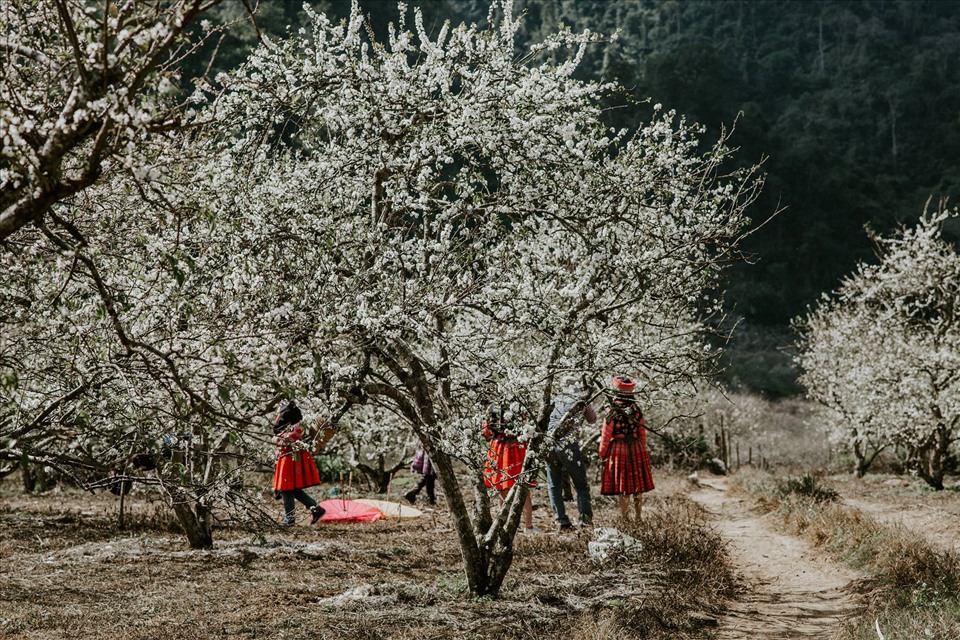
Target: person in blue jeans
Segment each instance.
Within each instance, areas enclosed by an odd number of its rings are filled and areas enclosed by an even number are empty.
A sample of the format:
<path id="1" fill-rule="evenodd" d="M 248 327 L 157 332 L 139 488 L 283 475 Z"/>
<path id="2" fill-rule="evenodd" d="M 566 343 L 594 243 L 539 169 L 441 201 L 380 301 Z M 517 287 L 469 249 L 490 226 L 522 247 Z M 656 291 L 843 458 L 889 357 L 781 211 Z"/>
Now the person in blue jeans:
<path id="1" fill-rule="evenodd" d="M 547 458 L 546 472 L 550 502 L 561 531 L 572 530 L 573 526 L 566 512 L 563 497 L 563 479 L 564 473 L 569 477 L 573 484 L 579 516 L 580 526 L 591 526 L 593 517 L 585 462 L 580 445 L 581 427 L 584 419 L 593 425 L 597 419 L 596 411 L 591 404 L 585 405 L 581 414 L 570 418 L 561 433 L 557 433 L 557 429 L 564 417 L 574 405 L 576 401 L 572 392 L 554 397 L 554 406 L 549 425 L 549 432 L 555 434 L 556 443 Z"/>

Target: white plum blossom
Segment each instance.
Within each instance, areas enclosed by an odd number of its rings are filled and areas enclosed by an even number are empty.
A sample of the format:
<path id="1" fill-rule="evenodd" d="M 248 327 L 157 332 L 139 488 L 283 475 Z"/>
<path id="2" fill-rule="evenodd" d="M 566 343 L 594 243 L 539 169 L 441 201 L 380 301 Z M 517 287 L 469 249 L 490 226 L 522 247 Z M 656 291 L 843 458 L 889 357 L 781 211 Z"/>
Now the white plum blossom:
<path id="1" fill-rule="evenodd" d="M 799 324 L 804 334 L 798 361 L 802 369 L 801 379 L 811 398 L 837 412 L 837 438 L 847 441 L 858 461 L 857 472 L 862 475 L 879 450 L 892 446 L 904 453 L 906 465 L 933 487 L 942 489 L 947 460 L 960 435 L 960 318 L 957 307 L 960 296 L 960 253 L 942 237 L 943 223 L 957 217 L 943 209 L 935 214 L 924 214 L 915 228 L 902 230 L 890 238 L 877 238 L 879 264 L 863 264 Z"/>
<path id="2" fill-rule="evenodd" d="M 673 113 L 660 113 L 634 136 L 602 125 L 600 99 L 612 86 L 573 79 L 570 72 L 593 34 L 564 35 L 557 42 L 575 49 L 567 61 L 518 64 L 513 42 L 518 25 L 505 3 L 503 15 L 490 29 L 446 26 L 432 39 L 418 21 L 415 34 L 395 27 L 386 43 L 371 44 L 357 12 L 342 26 L 314 13 L 312 35 L 261 46 L 242 69 L 222 79 L 225 88 L 214 105 L 219 124 L 208 172 L 219 183 L 208 206 L 223 213 L 216 219 L 228 227 L 221 250 L 244 275 L 224 275 L 224 281 L 259 281 L 241 303 L 247 315 L 232 319 L 285 359 L 277 375 L 315 371 L 313 379 L 297 377 L 294 384 L 349 415 L 373 406 L 397 416 L 412 429 L 435 461 L 464 555 L 468 582 L 473 593 L 496 593 L 505 574 L 526 488 L 519 486 L 491 519 L 479 472 L 484 460 L 480 429 L 489 404 L 497 402 L 515 414 L 518 434 L 528 445 L 527 468 L 536 469 L 546 442 L 552 396 L 562 375 L 592 381 L 582 400 L 595 396 L 615 371 L 637 376 L 645 402 L 662 403 L 693 391 L 693 384 L 710 370 L 714 355 L 702 348 L 710 317 L 719 313 L 718 279 L 723 265 L 733 258 L 757 184 L 746 171 L 721 179 L 720 167 L 730 152 L 722 144 L 698 154 L 698 131 Z M 287 303 L 280 332 L 268 310 Z M 473 488 L 480 504 L 471 518 L 465 493 Z M 473 471 L 466 487 L 454 463 Z"/>
<path id="3" fill-rule="evenodd" d="M 185 126 L 183 105 L 175 97 L 180 65 L 191 48 L 185 27 L 220 0 L 178 0 L 162 3 L 125 3 L 118 7 L 89 0 L 0 0 L 0 181 L 0 239 L 7 238 L 26 225 L 42 222 L 55 204 L 95 184 L 114 161 L 133 169 L 139 164 L 137 150 L 168 132 Z M 109 20 L 101 14 L 107 9 Z"/>
<path id="4" fill-rule="evenodd" d="M 262 44 L 239 70 L 221 75 L 209 103 L 195 105 L 201 128 L 139 151 L 130 171 L 116 172 L 63 205 L 64 221 L 22 235 L 1 258 L 12 279 L 1 290 L 0 366 L 7 379 L 3 399 L 14 410 L 2 427 L 24 445 L 38 446 L 46 434 L 89 437 L 89 460 L 187 431 L 189 447 L 173 466 L 182 480 L 180 510 L 209 494 L 239 501 L 242 494 L 220 490 L 241 472 L 266 466 L 271 450 L 265 415 L 281 396 L 296 396 L 306 412 L 358 436 L 357 461 L 386 430 L 396 446 L 412 432 L 434 460 L 461 548 L 469 589 L 476 595 L 497 593 L 509 568 L 526 487 L 519 484 L 492 514 L 480 474 L 485 452 L 480 428 L 491 402 L 507 407 L 528 447 L 527 472 L 542 464 L 554 394 L 569 376 L 587 382 L 580 403 L 599 397 L 614 372 L 636 376 L 644 404 L 665 406 L 694 392 L 697 382 L 712 371 L 716 353 L 703 349 L 704 335 L 719 324 L 721 271 L 734 258 L 747 220 L 744 213 L 761 185 L 751 170 L 729 172 L 725 138 L 702 153 L 699 128 L 662 109 L 638 132 L 612 131 L 602 121 L 602 105 L 613 85 L 575 79 L 574 67 L 596 35 L 564 32 L 549 41 L 550 55 L 517 55 L 514 38 L 520 25 L 509 2 L 493 4 L 490 27 L 446 25 L 430 37 L 417 16 L 412 32 L 401 20 L 385 43 L 372 42 L 357 7 L 343 25 L 311 12 L 308 32 Z"/>

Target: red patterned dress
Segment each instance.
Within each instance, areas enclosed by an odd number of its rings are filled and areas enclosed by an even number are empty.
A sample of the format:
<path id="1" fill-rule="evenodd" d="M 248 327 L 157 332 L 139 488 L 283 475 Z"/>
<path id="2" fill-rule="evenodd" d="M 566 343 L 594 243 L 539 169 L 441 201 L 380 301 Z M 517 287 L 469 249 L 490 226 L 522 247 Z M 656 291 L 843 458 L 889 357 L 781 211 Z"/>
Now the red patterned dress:
<path id="1" fill-rule="evenodd" d="M 645 422 L 639 407 L 630 399 L 616 398 L 606 413 L 603 423 L 599 454 L 603 461 L 603 472 L 601 490 L 601 495 L 641 494 L 654 489 L 650 460 L 646 445 L 646 435 Z"/>
<path id="2" fill-rule="evenodd" d="M 490 441 L 484 469 L 484 478 L 485 486 L 501 491 L 509 490 L 516 482 L 521 473 L 526 452 L 526 444 L 518 441 L 516 436 L 506 431 L 504 423 L 488 420 L 484 424 L 483 435 Z"/>
<path id="3" fill-rule="evenodd" d="M 273 438 L 279 447 L 273 482 L 274 490 L 283 492 L 306 488 L 320 484 L 320 480 L 318 470 L 311 453 L 296 445 L 303 436 L 303 429 L 297 424 L 278 434 Z"/>

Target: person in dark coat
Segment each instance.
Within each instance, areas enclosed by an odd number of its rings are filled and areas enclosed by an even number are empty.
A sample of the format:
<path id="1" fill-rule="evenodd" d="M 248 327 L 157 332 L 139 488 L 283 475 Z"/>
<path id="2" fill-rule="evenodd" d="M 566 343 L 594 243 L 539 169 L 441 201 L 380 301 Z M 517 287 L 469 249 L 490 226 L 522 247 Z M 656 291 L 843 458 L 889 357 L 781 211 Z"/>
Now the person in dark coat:
<path id="1" fill-rule="evenodd" d="M 604 415 L 599 452 L 603 467 L 601 495 L 618 495 L 620 513 L 625 518 L 630 518 L 630 505 L 632 501 L 636 519 L 640 520 L 643 501 L 642 494 L 654 489 L 650 458 L 647 450 L 645 420 L 635 397 L 635 381 L 628 376 L 618 375 L 613 378 L 614 395 Z"/>
<path id="2" fill-rule="evenodd" d="M 421 474 L 421 478 L 415 488 L 407 492 L 404 497 L 412 504 L 415 504 L 416 498 L 422 489 L 426 489 L 426 494 L 430 505 L 436 505 L 435 485 L 437 477 L 436 471 L 428 455 L 425 450 L 420 448 L 411 464 L 411 472 Z"/>
<path id="3" fill-rule="evenodd" d="M 574 486 L 576 494 L 576 502 L 581 526 L 592 526 L 593 516 L 586 464 L 582 454 L 580 439 L 583 419 L 592 424 L 596 422 L 597 416 L 593 406 L 587 403 L 577 416 L 569 418 L 570 426 L 564 433 L 559 433 L 558 429 L 564 417 L 575 404 L 576 391 L 572 382 L 568 382 L 566 392 L 554 398 L 554 408 L 550 417 L 549 430 L 557 440 L 547 457 L 546 474 L 550 500 L 560 531 L 571 530 L 573 526 L 566 512 L 563 493 L 564 476 L 570 478 Z"/>
<path id="4" fill-rule="evenodd" d="M 303 438 L 304 432 L 300 424 L 302 420 L 302 412 L 293 401 L 288 401 L 281 406 L 273 423 L 274 441 L 278 448 L 273 481 L 274 490 L 282 497 L 284 509 L 283 525 L 288 526 L 295 524 L 295 510 L 297 500 L 305 505 L 311 512 L 311 525 L 319 521 L 325 511 L 304 489 L 320 484 L 319 473 L 311 452 L 304 446 Z"/>

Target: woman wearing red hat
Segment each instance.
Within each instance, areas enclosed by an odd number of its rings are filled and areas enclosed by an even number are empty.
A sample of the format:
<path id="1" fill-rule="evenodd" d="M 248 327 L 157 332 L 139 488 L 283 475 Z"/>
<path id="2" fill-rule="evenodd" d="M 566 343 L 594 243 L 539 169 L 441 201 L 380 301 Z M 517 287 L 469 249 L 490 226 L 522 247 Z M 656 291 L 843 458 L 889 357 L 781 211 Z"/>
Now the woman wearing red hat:
<path id="1" fill-rule="evenodd" d="M 629 519 L 631 495 L 636 519 L 640 520 L 643 500 L 642 494 L 654 489 L 650 460 L 646 445 L 646 432 L 644 418 L 635 398 L 635 381 L 627 376 L 619 375 L 613 377 L 614 396 L 604 416 L 599 453 L 603 463 L 601 495 L 618 495 L 621 515 Z"/>
<path id="2" fill-rule="evenodd" d="M 325 510 L 303 489 L 320 484 L 319 473 L 312 455 L 303 444 L 302 440 L 304 432 L 300 424 L 302 417 L 301 411 L 292 400 L 282 405 L 273 423 L 274 442 L 278 447 L 277 459 L 273 481 L 274 489 L 283 498 L 284 512 L 283 526 L 294 525 L 296 501 L 300 502 L 310 509 L 312 525 L 319 521 Z"/>

